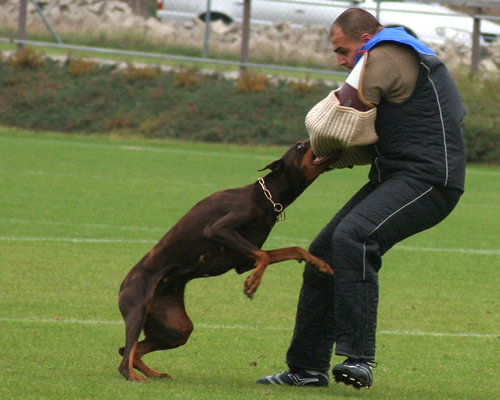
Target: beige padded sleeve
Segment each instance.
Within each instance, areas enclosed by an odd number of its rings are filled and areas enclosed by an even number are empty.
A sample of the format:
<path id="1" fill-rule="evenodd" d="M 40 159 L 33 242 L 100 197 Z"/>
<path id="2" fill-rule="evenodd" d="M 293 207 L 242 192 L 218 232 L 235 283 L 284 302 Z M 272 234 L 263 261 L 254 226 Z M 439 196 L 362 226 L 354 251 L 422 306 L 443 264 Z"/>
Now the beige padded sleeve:
<path id="1" fill-rule="evenodd" d="M 371 163 L 373 156 L 373 144 L 379 140 L 375 130 L 375 122 L 377 111 L 375 107 L 365 111 L 340 104 L 339 95 L 340 89 L 337 90 L 330 92 L 328 96 L 313 107 L 306 116 L 305 123 L 310 139 L 313 150 L 318 157 L 326 156 L 338 149 L 342 150 L 342 157 L 331 166 L 339 169 L 344 166 L 363 165 Z M 347 89 L 355 95 L 363 75 L 367 57 L 365 53 L 341 87 Z"/>
<path id="2" fill-rule="evenodd" d="M 342 149 L 343 153 L 340 159 L 331 166 L 337 168 L 355 165 L 363 165 L 371 163 L 373 156 L 371 148 L 365 147 L 378 141 L 378 137 L 375 131 L 376 108 L 363 112 L 344 106 L 340 106 L 334 90 L 328 96 L 314 107 L 306 116 L 306 127 L 308 131 L 312 147 L 315 153 L 319 157 L 325 156 L 337 149 Z"/>

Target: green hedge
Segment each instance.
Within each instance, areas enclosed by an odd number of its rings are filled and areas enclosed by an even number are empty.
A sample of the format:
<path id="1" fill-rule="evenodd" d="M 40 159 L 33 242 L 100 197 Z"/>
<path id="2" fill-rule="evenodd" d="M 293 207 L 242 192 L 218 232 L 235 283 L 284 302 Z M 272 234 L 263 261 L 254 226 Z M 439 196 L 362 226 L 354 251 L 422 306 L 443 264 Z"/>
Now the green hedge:
<path id="1" fill-rule="evenodd" d="M 468 73 L 456 74 L 456 81 L 463 98 L 467 111 L 465 119 L 464 134 L 467 146 L 467 151 L 468 161 L 493 163 L 497 164 L 500 163 L 500 77 L 496 75 L 482 76 L 472 76 Z"/>
<path id="2" fill-rule="evenodd" d="M 243 79 L 235 81 L 216 74 L 202 75 L 190 70 L 165 73 L 153 68 L 131 68 L 119 70 L 114 66 L 99 66 L 87 61 L 75 59 L 60 63 L 48 59 L 43 61 L 32 52 L 17 58 L 5 58 L 0 64 L 0 125 L 73 133 L 113 132 L 159 138 L 163 137 L 216 142 L 275 144 L 288 144 L 307 137 L 304 125 L 304 118 L 309 109 L 327 94 L 331 87 L 304 81 L 294 83 L 282 81 L 272 83 L 265 77 L 249 74 Z M 500 158 L 498 143 L 500 128 L 500 82 L 499 78 L 479 80 L 464 74 L 456 78 L 468 110 L 465 129 L 469 161 L 498 162 Z"/>

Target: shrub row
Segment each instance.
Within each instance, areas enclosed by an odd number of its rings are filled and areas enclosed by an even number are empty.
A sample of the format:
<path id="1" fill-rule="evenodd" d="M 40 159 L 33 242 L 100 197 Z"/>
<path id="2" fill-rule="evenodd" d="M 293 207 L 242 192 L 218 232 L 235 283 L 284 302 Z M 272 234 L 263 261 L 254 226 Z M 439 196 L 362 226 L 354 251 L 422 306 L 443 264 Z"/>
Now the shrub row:
<path id="1" fill-rule="evenodd" d="M 42 60 L 39 55 L 29 51 L 4 58 L 0 62 L 0 124 L 25 128 L 73 133 L 114 132 L 160 138 L 177 138 L 215 142 L 275 144 L 288 144 L 307 137 L 304 125 L 304 118 L 309 109 L 327 94 L 332 88 L 322 83 L 313 84 L 306 80 L 295 82 L 271 82 L 267 77 L 250 72 L 235 81 L 218 74 L 206 75 L 193 70 L 181 70 L 174 72 L 164 72 L 152 67 L 119 69 L 115 66 L 102 66 L 86 60 L 74 59 L 58 62 L 48 59 Z M 464 133 L 467 140 L 469 161 L 496 162 L 500 160 L 498 141 L 500 134 L 500 82 L 498 78 L 478 79 L 463 73 L 456 77 L 468 110 Z"/>

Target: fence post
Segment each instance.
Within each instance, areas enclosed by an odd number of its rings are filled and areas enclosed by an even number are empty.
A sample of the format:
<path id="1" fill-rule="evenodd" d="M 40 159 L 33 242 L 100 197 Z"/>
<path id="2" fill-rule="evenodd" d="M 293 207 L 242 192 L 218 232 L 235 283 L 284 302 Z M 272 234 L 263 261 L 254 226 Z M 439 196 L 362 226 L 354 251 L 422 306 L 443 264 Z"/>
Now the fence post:
<path id="1" fill-rule="evenodd" d="M 482 10 L 481 8 L 474 8 L 473 10 L 474 14 L 473 27 L 472 41 L 471 64 L 470 70 L 471 74 L 475 75 L 479 72 L 480 56 L 480 26 L 481 20 L 479 16 Z"/>
<path id="2" fill-rule="evenodd" d="M 207 0 L 205 19 L 205 33 L 204 38 L 203 55 L 204 59 L 209 57 L 209 39 L 210 35 L 211 15 L 211 0 Z"/>
<path id="3" fill-rule="evenodd" d="M 243 19 L 242 29 L 241 50 L 240 61 L 243 63 L 248 63 L 249 59 L 249 34 L 250 28 L 251 0 L 244 0 Z M 240 68 L 240 75 L 246 71 L 246 66 L 241 65 Z"/>
<path id="4" fill-rule="evenodd" d="M 18 40 L 25 40 L 26 38 L 26 26 L 27 4 L 27 0 L 20 0 L 18 21 Z M 23 51 L 24 47 L 23 43 L 18 43 L 17 48 L 17 52 Z"/>
<path id="5" fill-rule="evenodd" d="M 38 13 L 41 17 L 45 25 L 55 38 L 59 44 L 62 44 L 62 41 L 43 12 L 40 6 L 36 0 L 32 0 L 32 2 L 36 9 Z"/>

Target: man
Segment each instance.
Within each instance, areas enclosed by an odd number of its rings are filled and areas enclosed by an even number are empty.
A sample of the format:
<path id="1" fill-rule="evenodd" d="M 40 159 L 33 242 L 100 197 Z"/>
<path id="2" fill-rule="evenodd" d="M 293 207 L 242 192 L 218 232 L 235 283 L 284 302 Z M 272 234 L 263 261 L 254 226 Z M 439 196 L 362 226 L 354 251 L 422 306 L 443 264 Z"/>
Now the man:
<path id="1" fill-rule="evenodd" d="M 367 11 L 356 8 L 345 10 L 336 20 L 330 31 L 331 40 L 338 64 L 352 72 L 359 59 L 364 58 L 364 64 L 359 77 L 358 96 L 368 113 L 375 108 L 374 128 L 379 142 L 369 146 L 340 146 L 344 152 L 373 149 L 368 183 L 360 189 L 320 232 L 310 246 L 310 252 L 330 263 L 336 274 L 331 278 L 319 277 L 309 265 L 305 267 L 293 338 L 287 353 L 288 371 L 260 378 L 257 382 L 262 384 L 324 386 L 329 384 L 330 361 L 334 343 L 335 354 L 346 357 L 345 362 L 334 367 L 332 372 L 336 381 L 359 388 L 372 386 L 375 355 L 375 338 L 378 296 L 378 276 L 382 255 L 395 244 L 412 235 L 436 225 L 452 211 L 464 190 L 465 168 L 465 150 L 461 127 L 465 111 L 457 89 L 447 69 L 434 52 L 400 28 L 385 28 Z M 333 167 L 349 166 L 349 162 L 341 159 Z M 313 143 L 314 132 L 310 123 L 308 129 Z M 331 120 L 339 118 L 338 114 L 332 113 Z M 337 107 L 340 113 L 346 109 Z"/>

